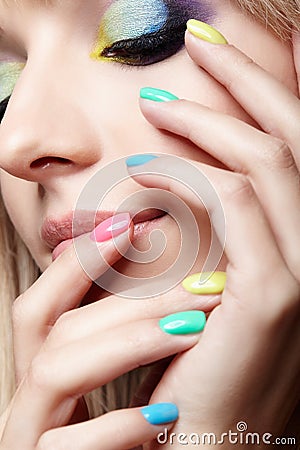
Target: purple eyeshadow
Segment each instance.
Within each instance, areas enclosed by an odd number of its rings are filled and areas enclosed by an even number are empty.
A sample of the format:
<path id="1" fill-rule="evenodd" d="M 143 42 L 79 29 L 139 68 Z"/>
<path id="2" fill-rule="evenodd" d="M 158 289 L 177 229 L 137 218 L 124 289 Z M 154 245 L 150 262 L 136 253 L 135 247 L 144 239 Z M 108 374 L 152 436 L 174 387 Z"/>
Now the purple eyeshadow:
<path id="1" fill-rule="evenodd" d="M 148 31 L 137 37 L 129 39 L 125 37 L 127 30 L 123 30 L 124 38 L 119 39 L 103 49 L 99 57 L 110 59 L 119 63 L 138 66 L 154 64 L 167 58 L 177 53 L 180 49 L 184 47 L 184 39 L 186 28 L 186 22 L 190 19 L 197 19 L 210 24 L 214 21 L 215 13 L 210 6 L 207 0 L 163 0 L 167 10 L 164 13 L 164 17 L 154 23 L 147 23 L 151 15 L 149 13 L 145 19 Z M 134 22 L 130 31 L 133 37 L 135 34 Z M 137 24 L 136 31 L 141 28 L 141 24 Z"/>

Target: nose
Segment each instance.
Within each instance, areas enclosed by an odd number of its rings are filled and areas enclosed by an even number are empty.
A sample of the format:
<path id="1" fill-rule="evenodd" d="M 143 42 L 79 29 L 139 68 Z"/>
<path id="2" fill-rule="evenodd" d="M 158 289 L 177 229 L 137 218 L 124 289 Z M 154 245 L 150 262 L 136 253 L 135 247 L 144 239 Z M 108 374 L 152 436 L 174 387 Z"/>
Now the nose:
<path id="1" fill-rule="evenodd" d="M 50 77 L 46 67 L 41 70 L 28 64 L 22 74 L 11 97 L 3 120 L 0 126 L 0 167 L 5 171 L 16 177 L 31 181 L 39 182 L 43 185 L 59 174 L 63 176 L 95 164 L 101 157 L 99 141 L 96 131 L 92 127 L 91 112 L 85 108 L 86 98 L 83 89 L 79 89 L 76 81 L 67 83 L 59 80 L 68 78 L 62 74 L 56 74 L 56 78 Z M 80 78 L 77 69 L 77 78 Z"/>

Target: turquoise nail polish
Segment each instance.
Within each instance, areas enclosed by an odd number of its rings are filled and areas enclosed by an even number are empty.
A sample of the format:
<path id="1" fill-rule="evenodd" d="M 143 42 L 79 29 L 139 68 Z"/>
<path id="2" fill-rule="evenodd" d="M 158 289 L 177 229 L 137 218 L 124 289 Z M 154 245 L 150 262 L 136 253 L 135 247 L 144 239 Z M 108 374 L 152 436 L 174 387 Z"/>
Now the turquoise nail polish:
<path id="1" fill-rule="evenodd" d="M 199 333 L 204 329 L 206 322 L 206 317 L 204 311 L 187 311 L 173 314 L 166 317 L 160 320 L 159 325 L 161 329 L 165 332 L 169 334 L 176 335 L 181 335 Z"/>
<path id="2" fill-rule="evenodd" d="M 178 409 L 176 405 L 172 403 L 158 403 L 156 404 L 152 404 L 145 407 L 140 410 L 146 420 L 151 424 L 154 425 L 166 424 L 174 421 L 178 419 L 179 414 Z"/>
<path id="3" fill-rule="evenodd" d="M 171 93 L 167 91 L 155 88 L 147 87 L 145 87 L 140 90 L 140 97 L 144 99 L 153 101 L 158 102 L 167 102 L 172 101 L 179 100 L 179 98 Z"/>
<path id="4" fill-rule="evenodd" d="M 157 156 L 149 154 L 141 154 L 137 155 L 131 156 L 126 159 L 126 163 L 127 167 L 133 167 L 142 165 L 147 163 L 154 159 L 158 158 Z"/>

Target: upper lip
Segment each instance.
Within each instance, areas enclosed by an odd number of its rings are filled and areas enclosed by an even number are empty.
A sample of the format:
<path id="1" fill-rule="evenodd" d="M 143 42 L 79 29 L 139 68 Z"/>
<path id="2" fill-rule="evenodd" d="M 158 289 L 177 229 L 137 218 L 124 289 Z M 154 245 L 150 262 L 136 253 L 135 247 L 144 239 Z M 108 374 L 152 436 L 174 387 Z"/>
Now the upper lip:
<path id="1" fill-rule="evenodd" d="M 41 238 L 52 250 L 62 242 L 92 231 L 97 226 L 102 222 L 116 214 L 116 211 L 88 211 L 80 210 L 76 212 L 72 211 L 58 218 L 53 216 L 47 217 L 44 221 L 40 231 Z M 151 208 L 143 211 L 137 214 L 133 217 L 133 221 L 135 224 L 150 220 L 152 220 L 165 214 L 163 211 Z"/>

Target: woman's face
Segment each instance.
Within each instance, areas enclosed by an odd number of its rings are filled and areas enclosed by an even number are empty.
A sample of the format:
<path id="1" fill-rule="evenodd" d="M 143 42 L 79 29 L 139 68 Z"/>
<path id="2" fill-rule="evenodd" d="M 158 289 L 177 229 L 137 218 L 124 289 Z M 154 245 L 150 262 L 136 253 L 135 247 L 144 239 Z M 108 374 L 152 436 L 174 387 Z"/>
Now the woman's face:
<path id="1" fill-rule="evenodd" d="M 0 89 L 2 100 L 9 92 L 19 66 L 11 63 L 27 63 L 19 77 L 0 129 L 0 176 L 2 195 L 12 222 L 28 247 L 41 270 L 45 270 L 52 262 L 52 250 L 41 237 L 41 226 L 47 217 L 62 218 L 75 207 L 78 196 L 90 178 L 106 165 L 119 158 L 138 153 L 167 153 L 209 163 L 218 166 L 218 162 L 187 141 L 156 129 L 147 122 L 140 111 L 138 100 L 140 87 L 149 86 L 168 90 L 180 97 L 192 100 L 237 117 L 253 125 L 253 121 L 222 86 L 191 60 L 184 48 L 173 55 L 164 59 L 179 43 L 167 39 L 163 51 L 151 50 L 150 60 L 145 57 L 145 50 L 136 51 L 134 57 L 126 54 L 116 62 L 108 52 L 107 58 L 95 58 L 96 54 L 117 41 L 141 36 L 145 32 L 159 33 L 165 14 L 169 13 L 170 26 L 172 31 L 172 14 L 177 16 L 176 20 L 183 23 L 191 17 L 208 22 L 224 34 L 228 41 L 242 50 L 291 89 L 297 96 L 297 86 L 291 46 L 280 42 L 273 34 L 244 14 L 230 0 L 173 0 L 168 2 L 135 0 L 70 0 L 48 2 L 28 0 L 9 1 L 7 6 L 1 0 L 0 19 L 3 37 L 0 49 L 0 73 L 5 81 Z M 175 259 L 179 246 L 179 235 L 176 223 L 169 217 L 164 217 L 159 226 L 167 234 L 168 245 L 163 257 L 140 271 L 142 277 L 144 269 L 148 276 L 160 271 Z M 127 180 L 108 193 L 101 205 L 101 210 L 113 211 L 131 194 L 142 189 L 133 180 Z M 136 239 L 137 248 L 146 248 L 149 242 L 146 231 Z M 136 263 L 126 263 L 122 270 L 129 274 L 137 274 Z M 209 224 L 201 214 L 196 219 L 205 227 Z M 141 66 L 155 60 L 159 62 Z"/>

